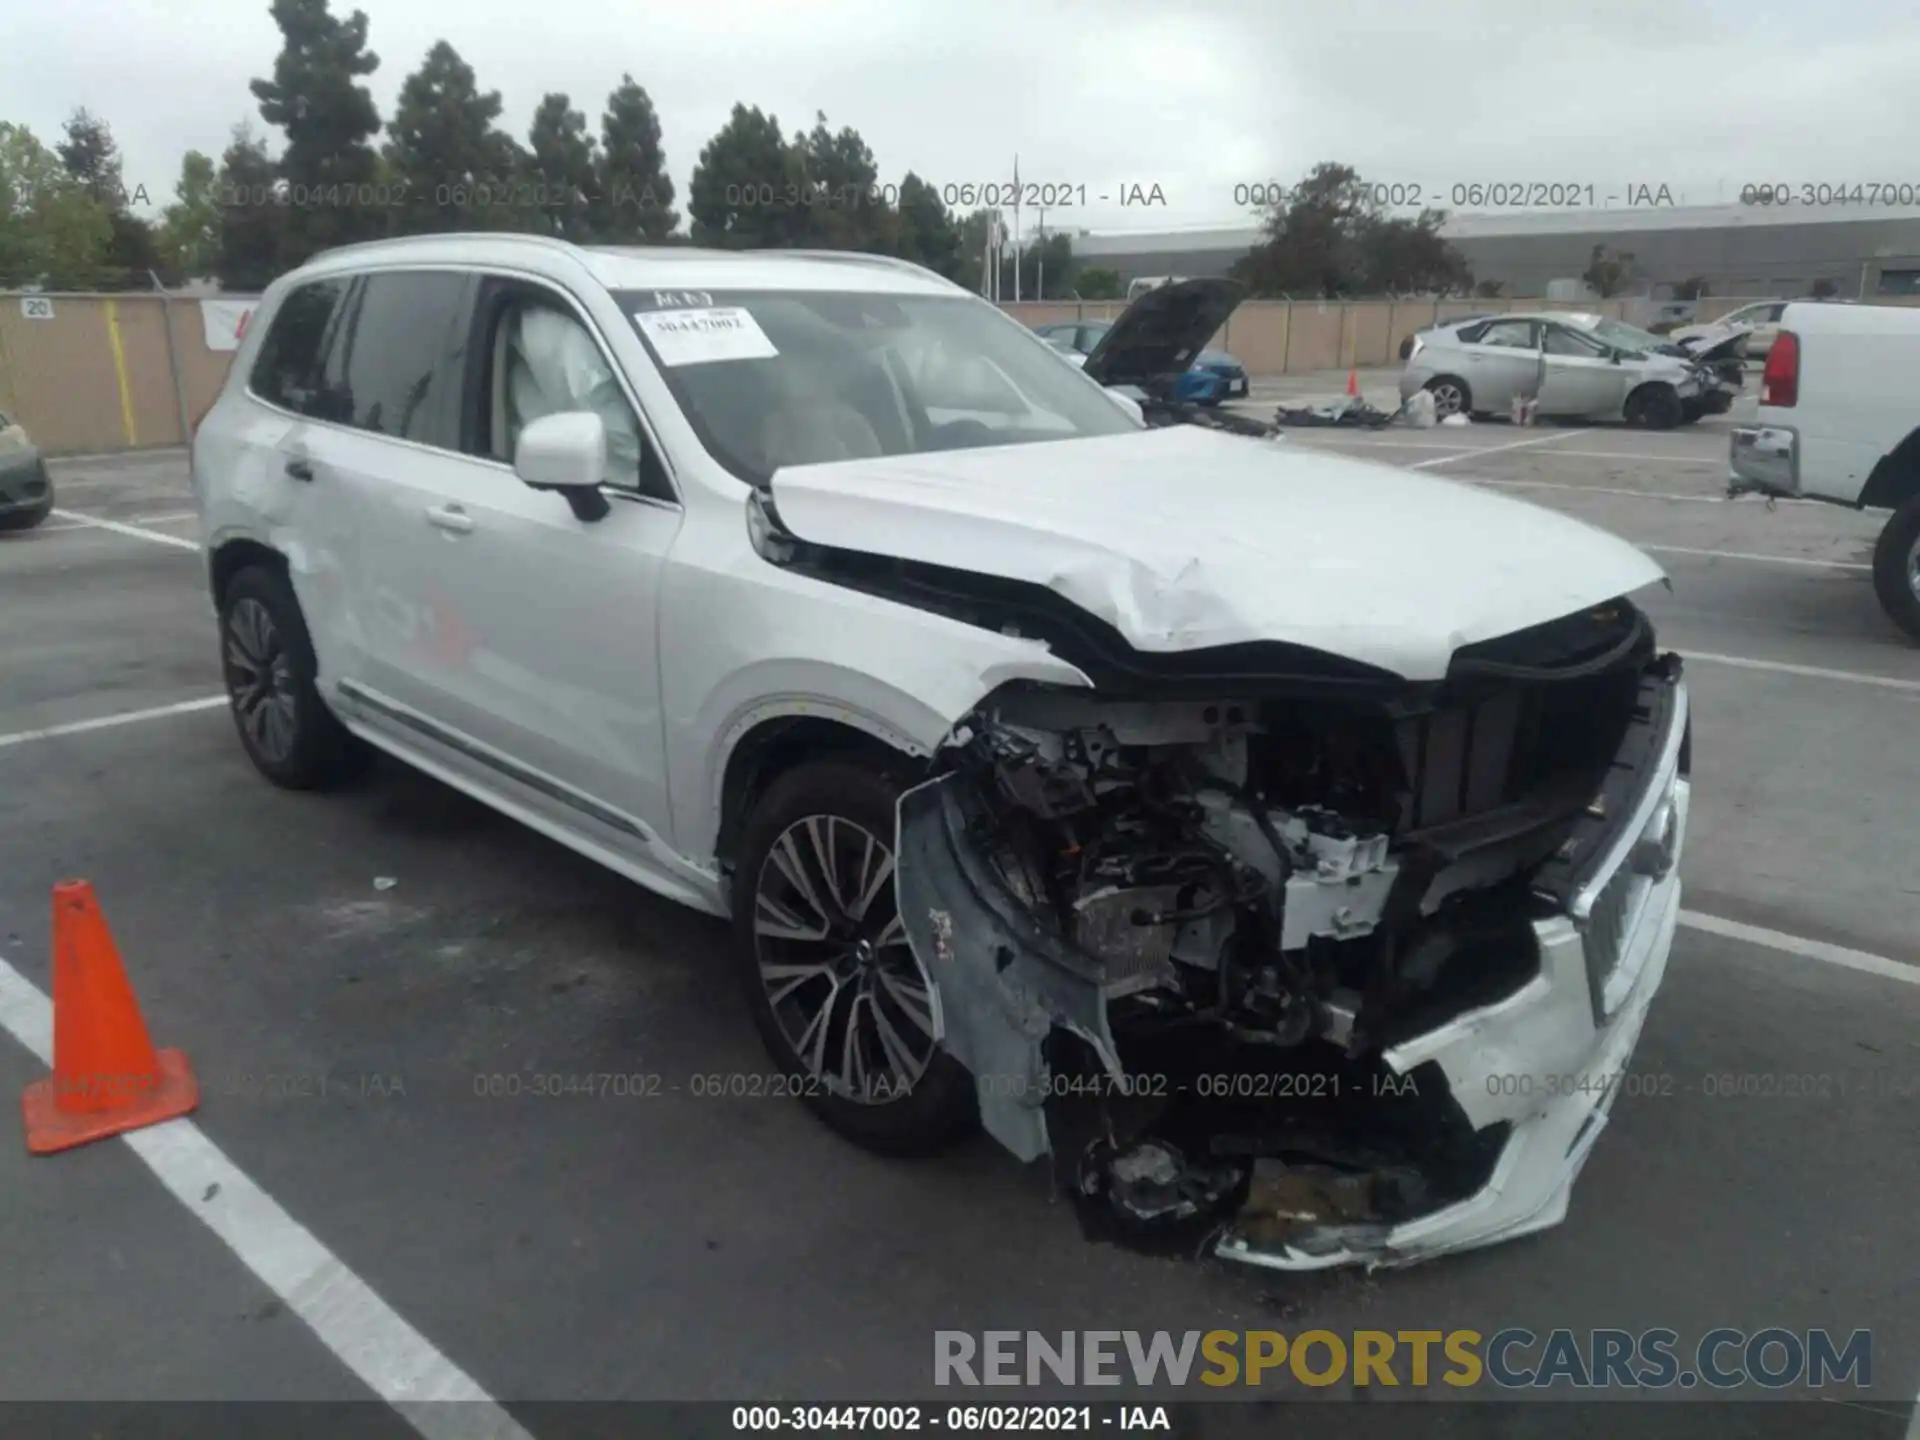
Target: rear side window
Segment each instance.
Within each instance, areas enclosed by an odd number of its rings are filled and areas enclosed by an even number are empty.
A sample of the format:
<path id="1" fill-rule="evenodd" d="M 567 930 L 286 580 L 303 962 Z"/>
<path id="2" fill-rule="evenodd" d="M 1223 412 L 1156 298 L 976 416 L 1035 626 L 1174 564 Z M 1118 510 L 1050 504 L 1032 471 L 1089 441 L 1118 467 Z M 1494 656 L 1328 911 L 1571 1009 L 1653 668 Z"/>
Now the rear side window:
<path id="1" fill-rule="evenodd" d="M 1474 343 L 1495 347 L 1525 349 L 1535 348 L 1533 323 L 1528 321 L 1503 320 L 1490 323 L 1483 328 Z"/>
<path id="2" fill-rule="evenodd" d="M 406 271 L 377 273 L 361 278 L 348 296 L 326 352 L 322 373 L 329 418 L 369 432 L 455 449 L 452 393 L 459 385 L 452 352 L 467 320 L 468 276 L 453 272 Z"/>
<path id="3" fill-rule="evenodd" d="M 321 357 L 334 318 L 346 294 L 349 283 L 341 278 L 314 282 L 297 288 L 282 302 L 263 341 L 249 381 L 249 389 L 262 400 L 298 414 L 324 418 L 320 392 Z"/>

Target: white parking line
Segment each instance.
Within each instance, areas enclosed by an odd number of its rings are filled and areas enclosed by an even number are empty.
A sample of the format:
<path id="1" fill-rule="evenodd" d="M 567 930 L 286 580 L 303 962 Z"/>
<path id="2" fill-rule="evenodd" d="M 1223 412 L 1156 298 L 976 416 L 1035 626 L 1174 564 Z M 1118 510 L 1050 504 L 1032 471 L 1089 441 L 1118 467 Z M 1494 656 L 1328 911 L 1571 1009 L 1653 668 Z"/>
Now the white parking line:
<path id="1" fill-rule="evenodd" d="M 190 1119 L 181 1118 L 119 1136 L 185 1207 L 207 1225 L 275 1295 L 279 1297 L 355 1375 L 423 1435 L 435 1440 L 533 1440 L 484 1390 L 439 1351 L 228 1158 Z M 47 1066 L 52 1064 L 52 1007 L 44 993 L 0 959 L 0 1025 Z"/>
<path id="2" fill-rule="evenodd" d="M 198 511 L 188 510 L 149 515 L 138 516 L 128 523 L 137 526 L 179 522 L 198 518 Z"/>
<path id="3" fill-rule="evenodd" d="M 1716 505 L 1728 503 L 1724 495 L 1681 494 L 1668 492 L 1652 492 L 1629 488 L 1517 479 L 1497 479 L 1471 476 L 1471 483 L 1491 487 L 1547 490 L 1619 496 L 1639 499 Z M 1814 503 L 1795 500 L 1778 502 L 1785 504 Z"/>
<path id="4" fill-rule="evenodd" d="M 198 551 L 201 547 L 197 541 L 184 537 L 169 534 L 126 523 L 57 508 L 50 513 L 63 519 L 119 534 L 187 550 Z"/>
<path id="5" fill-rule="evenodd" d="M 1699 662 L 1871 686 L 1906 692 L 1920 693 L 1920 681 L 1856 672 L 1688 650 L 1681 651 L 1687 663 Z"/>
<path id="6" fill-rule="evenodd" d="M 1564 433 L 1554 432 L 1495 446 L 1449 454 L 1416 463 L 1406 468 L 1415 469 L 1428 468 L 1461 460 L 1502 453 L 1524 448 L 1547 444 L 1565 438 Z"/>
<path id="7" fill-rule="evenodd" d="M 1757 553 L 1708 549 L 1633 541 L 1637 548 L 1654 553 L 1667 553 L 1717 559 L 1796 566 L 1819 569 L 1835 569 L 1870 572 L 1873 567 L 1866 563 L 1770 555 Z"/>
<path id="8" fill-rule="evenodd" d="M 227 696 L 219 695 L 48 727 L 0 735 L 0 749 L 35 741 L 85 733 L 137 723 L 148 720 L 224 707 L 230 703 Z"/>
<path id="9" fill-rule="evenodd" d="M 1920 985 L 1920 967 L 1871 953 L 1682 908 L 1679 915 L 1679 923 L 1694 929 L 1912 985 Z"/>
<path id="10" fill-rule="evenodd" d="M 1724 454 L 1718 454 L 1696 458 L 1680 456 L 1570 449 L 1554 451 L 1556 456 L 1690 466 L 1722 466 L 1727 462 Z M 1335 431 L 1326 438 L 1343 440 L 1357 447 L 1404 450 L 1442 450 L 1466 453 L 1491 453 L 1503 447 L 1482 448 L 1440 443 L 1377 440 L 1359 436 L 1341 436 Z"/>

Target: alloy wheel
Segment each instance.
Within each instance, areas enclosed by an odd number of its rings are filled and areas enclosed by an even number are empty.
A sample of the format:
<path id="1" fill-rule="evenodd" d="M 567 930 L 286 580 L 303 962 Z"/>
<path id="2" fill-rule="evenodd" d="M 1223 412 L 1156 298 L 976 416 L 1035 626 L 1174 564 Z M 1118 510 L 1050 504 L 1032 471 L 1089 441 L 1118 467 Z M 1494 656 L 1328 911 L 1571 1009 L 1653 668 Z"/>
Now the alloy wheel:
<path id="1" fill-rule="evenodd" d="M 1906 559 L 1906 577 L 1909 590 L 1916 600 L 1920 600 L 1920 536 L 1917 536 L 1910 547 Z"/>
<path id="2" fill-rule="evenodd" d="M 1464 408 L 1464 396 L 1458 387 L 1450 383 L 1441 383 L 1428 388 L 1434 399 L 1436 413 L 1441 416 L 1456 414 Z"/>
<path id="3" fill-rule="evenodd" d="M 262 602 L 247 596 L 234 604 L 228 615 L 224 656 L 227 682 L 233 706 L 254 749 L 269 761 L 284 761 L 291 752 L 298 732 L 292 669 L 271 614 Z"/>
<path id="4" fill-rule="evenodd" d="M 817 814 L 793 822 L 775 841 L 758 871 L 754 901 L 755 956 L 765 994 L 780 1028 L 806 1071 L 832 1094 L 862 1104 L 882 1104 L 904 1098 L 925 1073 L 938 1043 L 937 999 L 906 938 L 895 896 L 891 847 L 862 826 L 841 816 Z"/>

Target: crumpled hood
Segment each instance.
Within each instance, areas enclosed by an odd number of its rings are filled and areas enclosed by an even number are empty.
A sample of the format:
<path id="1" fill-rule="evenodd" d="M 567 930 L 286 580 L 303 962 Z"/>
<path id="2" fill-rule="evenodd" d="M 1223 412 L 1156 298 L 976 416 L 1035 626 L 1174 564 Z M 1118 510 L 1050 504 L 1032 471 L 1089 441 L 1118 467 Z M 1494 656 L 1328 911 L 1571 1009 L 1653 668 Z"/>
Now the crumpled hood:
<path id="1" fill-rule="evenodd" d="M 1659 566 L 1623 539 L 1556 512 L 1438 477 L 1194 427 L 1179 426 L 1115 436 L 789 467 L 771 477 L 772 497 L 783 525 L 803 541 L 1044 585 L 1111 625 L 1138 651 L 1174 652 L 1266 639 L 1307 646 L 1418 680 L 1441 679 L 1456 648 L 1558 618 L 1663 579 Z"/>
<path id="2" fill-rule="evenodd" d="M 1695 360 L 1704 361 L 1731 357 L 1736 351 L 1739 343 L 1752 333 L 1754 327 L 1742 324 L 1709 323 L 1676 328 L 1669 337 L 1674 343 L 1682 348 Z"/>

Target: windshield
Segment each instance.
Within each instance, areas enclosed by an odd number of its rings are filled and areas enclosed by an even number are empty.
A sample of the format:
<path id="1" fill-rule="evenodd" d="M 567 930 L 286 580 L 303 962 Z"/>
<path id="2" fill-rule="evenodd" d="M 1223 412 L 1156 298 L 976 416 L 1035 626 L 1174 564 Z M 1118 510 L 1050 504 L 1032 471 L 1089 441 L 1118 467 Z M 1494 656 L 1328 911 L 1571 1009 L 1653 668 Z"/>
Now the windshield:
<path id="1" fill-rule="evenodd" d="M 1592 332 L 1597 339 L 1615 348 L 1645 354 L 1658 352 L 1671 343 L 1658 336 L 1625 323 L 1609 319 L 1602 319 L 1594 327 Z"/>
<path id="2" fill-rule="evenodd" d="M 1064 365 L 1031 332 L 973 297 L 825 292 L 703 292 L 696 296 L 629 291 L 617 295 L 702 444 L 728 471 L 757 486 L 783 466 L 1100 436 L 1137 430 L 1142 427 L 1073 367 Z"/>

